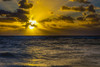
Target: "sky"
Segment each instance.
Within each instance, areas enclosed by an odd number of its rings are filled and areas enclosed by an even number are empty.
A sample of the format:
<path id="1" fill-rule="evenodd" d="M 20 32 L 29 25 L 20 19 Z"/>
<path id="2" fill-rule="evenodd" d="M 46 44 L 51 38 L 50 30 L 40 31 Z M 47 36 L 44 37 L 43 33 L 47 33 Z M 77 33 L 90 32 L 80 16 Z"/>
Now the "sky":
<path id="1" fill-rule="evenodd" d="M 53 36 L 51 35 L 56 36 L 57 34 L 57 36 L 61 35 L 59 36 L 85 36 L 83 35 L 90 36 L 95 36 L 100 35 L 100 0 L 0 0 L 0 36 Z M 33 24 L 32 26 L 32 22 L 36 22 Z"/>

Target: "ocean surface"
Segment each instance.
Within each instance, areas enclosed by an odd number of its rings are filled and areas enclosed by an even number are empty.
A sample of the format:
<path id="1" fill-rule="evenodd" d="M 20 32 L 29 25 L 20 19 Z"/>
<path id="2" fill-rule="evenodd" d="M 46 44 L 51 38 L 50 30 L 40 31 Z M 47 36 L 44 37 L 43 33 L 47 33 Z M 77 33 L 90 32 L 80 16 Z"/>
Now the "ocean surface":
<path id="1" fill-rule="evenodd" d="M 100 67 L 100 37 L 94 36 L 95 37 L 83 36 L 68 36 L 70 37 L 64 36 L 54 36 L 56 37 L 50 36 L 52 37 L 46 36 L 15 36 L 9 37 L 11 36 L 0 36 L 0 67 Z"/>

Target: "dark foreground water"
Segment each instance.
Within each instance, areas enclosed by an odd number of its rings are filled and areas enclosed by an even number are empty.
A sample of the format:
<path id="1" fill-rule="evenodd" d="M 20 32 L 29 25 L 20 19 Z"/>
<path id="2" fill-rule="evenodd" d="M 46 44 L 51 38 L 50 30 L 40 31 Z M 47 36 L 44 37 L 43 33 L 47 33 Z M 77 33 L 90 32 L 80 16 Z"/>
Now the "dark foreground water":
<path id="1" fill-rule="evenodd" d="M 0 67 L 49 67 L 47 66 L 52 67 L 100 67 L 100 37 L 0 37 Z"/>

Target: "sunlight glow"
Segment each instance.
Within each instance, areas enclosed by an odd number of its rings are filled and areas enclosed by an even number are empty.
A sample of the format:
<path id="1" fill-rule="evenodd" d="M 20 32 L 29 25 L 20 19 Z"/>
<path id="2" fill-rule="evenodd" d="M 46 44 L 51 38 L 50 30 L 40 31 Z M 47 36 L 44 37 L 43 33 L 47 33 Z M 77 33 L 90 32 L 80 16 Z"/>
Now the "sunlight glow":
<path id="1" fill-rule="evenodd" d="M 33 20 L 29 20 L 29 21 L 31 24 L 32 25 L 37 23 L 37 21 Z"/>
<path id="2" fill-rule="evenodd" d="M 29 29 L 34 29 L 34 26 L 29 25 Z"/>
<path id="3" fill-rule="evenodd" d="M 37 21 L 35 20 L 29 20 L 30 26 L 29 24 L 29 29 L 34 29 L 36 27 L 37 23 Z"/>

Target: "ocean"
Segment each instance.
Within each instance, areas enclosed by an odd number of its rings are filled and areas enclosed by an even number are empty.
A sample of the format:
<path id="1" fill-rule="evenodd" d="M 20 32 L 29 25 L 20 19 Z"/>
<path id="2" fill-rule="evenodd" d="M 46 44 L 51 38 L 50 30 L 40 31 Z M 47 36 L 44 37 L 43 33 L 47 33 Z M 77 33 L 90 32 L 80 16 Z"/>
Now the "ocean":
<path id="1" fill-rule="evenodd" d="M 96 36 L 0 36 L 0 67 L 100 67 L 100 37 Z"/>

